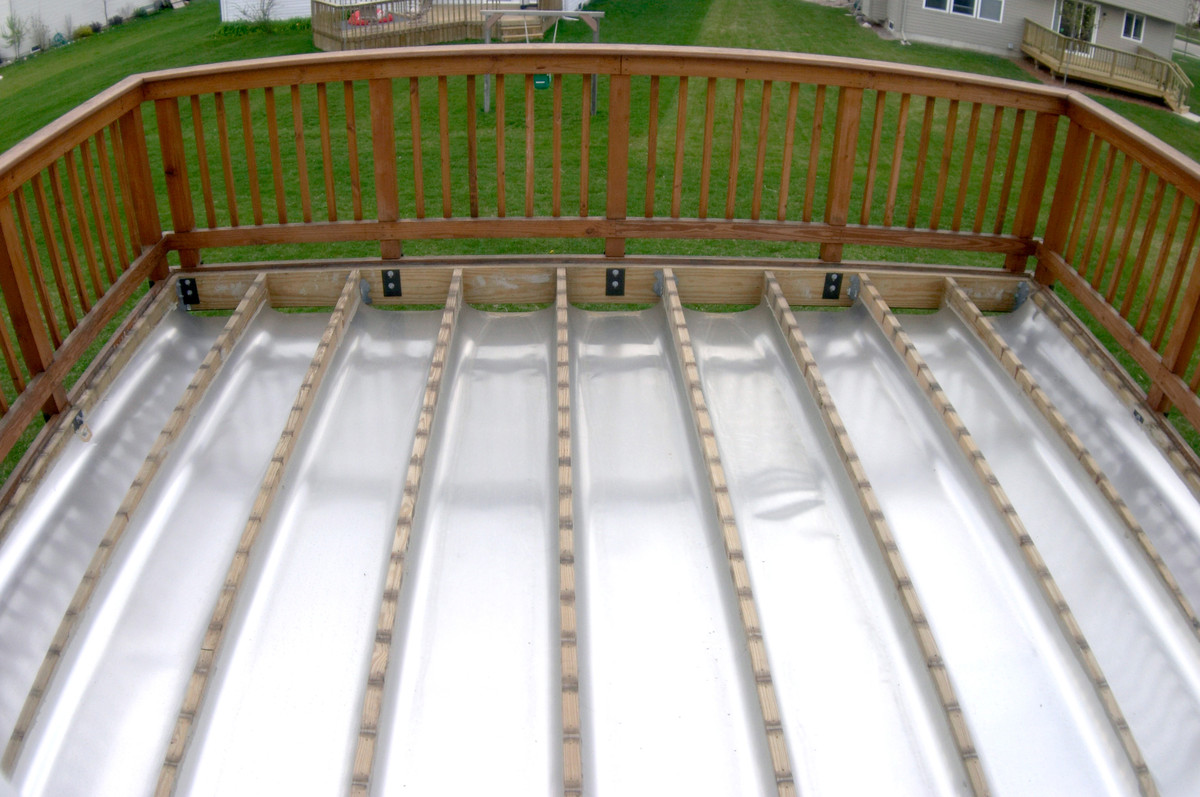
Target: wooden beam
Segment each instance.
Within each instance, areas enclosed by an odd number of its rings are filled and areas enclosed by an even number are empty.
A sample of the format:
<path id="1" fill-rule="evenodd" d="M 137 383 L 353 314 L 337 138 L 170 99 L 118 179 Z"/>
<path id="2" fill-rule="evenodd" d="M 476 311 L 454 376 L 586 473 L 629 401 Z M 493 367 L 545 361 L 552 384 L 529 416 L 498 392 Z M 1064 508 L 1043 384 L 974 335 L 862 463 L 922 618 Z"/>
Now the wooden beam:
<path id="1" fill-rule="evenodd" d="M 129 488 L 90 562 L 52 641 L 26 700 L 0 763 L 3 773 L 10 776 L 14 771 L 25 741 L 63 655 L 115 550 L 140 503 L 183 432 L 195 409 L 214 380 L 243 332 L 266 301 L 266 276 L 261 274 L 248 290 L 196 372 L 160 433 Z"/>
<path id="2" fill-rule="evenodd" d="M 1157 795 L 1157 787 L 1114 694 L 1090 646 L 1040 553 L 991 467 L 930 369 L 901 325 L 866 274 L 861 274 L 859 296 L 875 323 L 901 359 L 954 440 L 1020 551 L 1029 570 L 1096 693 L 1110 723 L 1120 741 L 1143 795 Z"/>
<path id="3" fill-rule="evenodd" d="M 437 337 L 407 470 L 403 497 L 394 535 L 381 600 L 373 650 L 367 674 L 367 682 L 348 791 L 355 797 L 366 797 L 370 791 L 376 752 L 380 718 L 382 713 L 385 681 L 387 677 L 400 592 L 429 441 L 436 414 L 450 346 L 462 301 L 462 271 L 457 269 L 453 273 Z"/>
<path id="4" fill-rule="evenodd" d="M 557 383 L 558 497 L 560 639 L 560 654 L 562 689 L 563 781 L 563 797 L 581 797 L 583 792 L 578 647 L 577 643 L 575 557 L 573 513 L 572 429 L 569 337 L 569 305 L 567 295 L 567 270 L 559 267 L 556 271 L 556 359 Z"/>
<path id="5" fill-rule="evenodd" d="M 897 543 L 818 366 L 786 298 L 772 271 L 765 271 L 764 276 L 764 298 L 790 348 L 858 500 L 896 589 L 940 704 L 974 795 L 987 795 L 990 791 L 985 773 L 949 673 Z"/>
<path id="6" fill-rule="evenodd" d="M 162 797 L 175 793 L 179 771 L 191 740 L 197 717 L 206 696 L 210 674 L 220 653 L 224 635 L 235 607 L 254 547 L 282 483 L 290 461 L 329 367 L 349 325 L 361 303 L 360 274 L 355 270 L 349 274 L 305 375 L 264 475 L 214 607 L 193 671 L 188 683 L 157 783 L 156 794 Z"/>
<path id="7" fill-rule="evenodd" d="M 663 269 L 663 302 L 685 385 L 711 491 L 711 496 L 728 560 L 730 574 L 738 603 L 738 612 L 746 638 L 746 646 L 755 680 L 767 743 L 779 797 L 793 797 L 797 794 L 788 747 L 776 696 L 765 643 L 742 545 L 709 411 L 706 402 L 684 312 L 673 270 Z"/>
<path id="8" fill-rule="evenodd" d="M 1004 370 L 1017 384 L 1082 467 L 1119 519 L 1126 533 L 1136 541 L 1163 585 L 1173 597 L 1176 605 L 1186 619 L 1194 634 L 1200 638 L 1200 620 L 1158 551 L 1096 460 L 1033 376 L 988 320 L 951 277 L 946 278 L 945 302 L 977 336 Z"/>

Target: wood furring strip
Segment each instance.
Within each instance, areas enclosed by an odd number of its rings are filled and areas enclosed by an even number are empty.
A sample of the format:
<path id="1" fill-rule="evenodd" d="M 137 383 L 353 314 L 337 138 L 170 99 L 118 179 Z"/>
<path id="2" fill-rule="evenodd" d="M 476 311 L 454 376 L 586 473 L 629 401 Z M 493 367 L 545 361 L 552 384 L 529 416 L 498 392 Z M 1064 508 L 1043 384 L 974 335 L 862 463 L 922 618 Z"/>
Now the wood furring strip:
<path id="1" fill-rule="evenodd" d="M 419 492 L 451 343 L 462 301 L 462 269 L 455 268 L 453 274 L 434 349 L 407 469 L 403 497 L 397 521 L 381 598 L 373 650 L 368 667 L 366 685 L 348 792 L 355 797 L 366 797 L 370 792 L 375 759 L 378 728 L 384 700 L 384 689 L 391 652 L 394 626 Z"/>
<path id="2" fill-rule="evenodd" d="M 1125 717 L 1091 647 L 1035 544 L 987 460 L 916 347 L 865 272 L 860 275 L 860 298 L 876 325 L 894 349 L 950 433 L 1010 533 L 1039 589 L 1054 614 L 1059 627 L 1092 685 L 1097 696 L 1131 766 L 1142 795 L 1158 795 L 1157 787 Z"/>
<path id="3" fill-rule="evenodd" d="M 129 488 L 86 570 L 40 667 L 4 753 L 0 768 L 9 777 L 14 771 L 24 744 L 62 657 L 112 556 L 140 503 L 183 432 L 195 409 L 218 374 L 244 331 L 267 300 L 267 278 L 264 272 L 254 280 L 199 367 L 165 424 Z"/>
<path id="4" fill-rule="evenodd" d="M 794 797 L 798 794 L 772 676 L 764 637 L 748 571 L 743 562 L 743 548 L 710 415 L 707 406 L 685 316 L 673 270 L 666 267 L 663 271 L 663 303 L 691 409 L 692 418 L 703 458 L 716 517 L 727 556 L 732 584 L 738 600 L 738 614 L 742 623 L 763 721 L 765 734 L 779 797 Z"/>
<path id="5" fill-rule="evenodd" d="M 990 790 L 983 767 L 950 676 L 889 523 L 881 509 L 871 484 L 813 354 L 773 273 L 767 270 L 764 274 L 764 298 L 787 342 L 850 481 L 855 487 L 855 493 L 894 584 L 942 708 L 972 791 L 976 795 L 987 795 Z"/>

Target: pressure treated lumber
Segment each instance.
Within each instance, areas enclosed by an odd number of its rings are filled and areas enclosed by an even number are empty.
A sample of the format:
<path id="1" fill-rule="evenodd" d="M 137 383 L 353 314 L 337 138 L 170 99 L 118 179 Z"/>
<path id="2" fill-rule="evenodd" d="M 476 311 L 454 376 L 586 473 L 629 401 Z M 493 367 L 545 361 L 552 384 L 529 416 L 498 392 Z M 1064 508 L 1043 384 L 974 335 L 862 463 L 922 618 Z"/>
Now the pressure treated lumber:
<path id="1" fill-rule="evenodd" d="M 222 368 L 242 334 L 266 301 L 266 274 L 256 278 L 202 362 L 167 421 L 134 479 L 90 562 L 54 637 L 36 677 L 0 763 L 4 774 L 12 776 L 25 742 L 65 650 L 70 641 L 113 554 L 140 503 L 185 429 L 195 409 Z"/>
<path id="2" fill-rule="evenodd" d="M 1010 376 L 1055 432 L 1099 490 L 1118 518 L 1126 533 L 1135 540 L 1162 584 L 1172 596 L 1177 607 L 1187 621 L 1194 634 L 1200 637 L 1200 620 L 1155 546 L 1098 463 L 1024 364 L 952 278 L 947 277 L 945 302 L 976 335 L 1003 369 Z"/>
<path id="3" fill-rule="evenodd" d="M 1132 767 L 1142 795 L 1158 795 L 1158 789 L 1121 709 L 1098 662 L 1075 617 L 1036 546 L 988 462 L 931 371 L 894 314 L 884 301 L 866 274 L 860 274 L 860 299 L 880 330 L 902 360 L 915 381 L 944 423 L 1020 550 L 1026 564 L 1093 687 Z"/>
<path id="4" fill-rule="evenodd" d="M 189 680 L 156 787 L 156 794 L 162 797 L 174 794 L 179 772 L 207 692 L 209 677 L 217 658 L 248 567 L 250 556 L 281 485 L 290 460 L 329 367 L 349 325 L 361 303 L 359 271 L 355 270 L 348 275 L 340 298 L 332 313 L 302 382 L 263 478 L 213 610 L 192 675 Z"/>
<path id="5" fill-rule="evenodd" d="M 559 267 L 556 271 L 556 347 L 559 565 L 560 637 L 562 695 L 563 781 L 564 797 L 578 797 L 583 794 L 581 725 L 579 690 L 579 663 L 577 630 L 573 496 L 571 393 L 569 351 L 569 305 L 567 297 L 567 271 Z"/>
<path id="6" fill-rule="evenodd" d="M 779 709 L 766 648 L 743 548 L 716 439 L 675 278 L 671 269 L 663 269 L 663 302 L 685 385 L 726 553 L 753 673 L 774 775 L 780 797 L 797 796 L 788 746 Z"/>
<path id="7" fill-rule="evenodd" d="M 385 680 L 388 672 L 400 592 L 430 437 L 436 414 L 450 346 L 462 301 L 462 271 L 454 269 L 438 332 L 406 475 L 403 497 L 392 543 L 380 606 L 373 650 L 367 674 L 367 681 L 348 790 L 353 797 L 366 797 L 370 792 L 383 704 Z"/>
<path id="8" fill-rule="evenodd" d="M 764 298 L 788 344 L 848 477 L 894 584 L 942 708 L 972 791 L 976 795 L 989 795 L 989 785 L 976 747 L 942 655 L 890 526 L 879 504 L 864 468 L 816 361 L 773 272 L 767 270 L 764 274 Z"/>

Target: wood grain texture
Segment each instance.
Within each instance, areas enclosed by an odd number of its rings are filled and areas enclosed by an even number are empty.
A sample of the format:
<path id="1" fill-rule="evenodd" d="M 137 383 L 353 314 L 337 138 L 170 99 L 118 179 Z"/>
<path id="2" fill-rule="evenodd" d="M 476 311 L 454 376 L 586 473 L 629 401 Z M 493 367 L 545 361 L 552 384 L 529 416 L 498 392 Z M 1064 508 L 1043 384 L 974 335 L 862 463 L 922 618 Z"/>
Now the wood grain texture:
<path id="1" fill-rule="evenodd" d="M 47 651 L 5 750 L 0 766 L 10 776 L 14 771 L 26 738 L 36 719 L 44 696 L 98 584 L 139 505 L 184 431 L 193 412 L 220 371 L 243 332 L 266 300 L 266 275 L 260 275 L 255 280 L 197 370 L 155 441 L 128 490 L 91 560 Z"/>
<path id="2" fill-rule="evenodd" d="M 764 298 L 785 338 L 854 491 L 898 595 L 946 720 L 973 795 L 987 795 L 989 791 L 986 775 L 953 683 L 898 545 L 819 368 L 785 296 L 772 271 L 764 273 Z"/>
<path id="3" fill-rule="evenodd" d="M 209 683 L 209 677 L 220 655 L 225 633 L 237 603 L 255 545 L 286 475 L 292 455 L 304 431 L 304 425 L 311 411 L 325 376 L 348 327 L 361 303 L 360 271 L 351 270 L 303 379 L 265 472 L 212 611 L 191 677 L 188 682 L 154 792 L 161 797 L 174 794 L 180 769 L 190 745 L 198 714 L 202 710 Z"/>
<path id="4" fill-rule="evenodd" d="M 462 271 L 456 268 L 452 274 L 431 363 L 406 474 L 403 497 L 393 539 L 381 598 L 373 650 L 366 675 L 366 687 L 353 760 L 349 792 L 354 797 L 365 797 L 370 794 L 375 760 L 380 717 L 383 707 L 385 679 L 388 675 L 400 592 L 426 458 L 451 344 L 462 300 Z"/>
<path id="5" fill-rule="evenodd" d="M 860 274 L 860 299 L 878 328 L 896 352 L 946 428 L 963 457 L 1004 524 L 1044 599 L 1054 615 L 1058 625 L 1089 680 L 1135 774 L 1141 793 L 1147 797 L 1158 794 L 1157 787 L 1131 730 L 1088 641 L 1038 549 L 987 460 L 921 355 L 868 276 Z"/>

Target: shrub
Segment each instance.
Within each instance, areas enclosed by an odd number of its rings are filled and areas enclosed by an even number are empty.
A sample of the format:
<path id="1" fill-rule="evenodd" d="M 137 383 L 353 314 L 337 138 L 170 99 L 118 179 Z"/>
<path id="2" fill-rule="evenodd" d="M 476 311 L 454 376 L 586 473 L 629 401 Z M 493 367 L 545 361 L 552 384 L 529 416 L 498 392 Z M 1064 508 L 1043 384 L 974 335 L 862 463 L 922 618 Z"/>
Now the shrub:
<path id="1" fill-rule="evenodd" d="M 149 13 L 145 7 L 138 7 L 134 12 L 133 16 L 136 18 L 143 18 L 148 17 Z"/>
<path id="2" fill-rule="evenodd" d="M 79 26 L 73 33 L 73 40 L 81 40 L 94 35 L 94 32 L 90 26 Z"/>
<path id="3" fill-rule="evenodd" d="M 29 36 L 35 47 L 41 50 L 47 50 L 51 43 L 51 33 L 48 25 L 45 23 L 40 14 L 30 17 L 29 24 Z"/>
<path id="4" fill-rule="evenodd" d="M 119 14 L 112 16 L 108 21 L 108 23 L 111 27 L 115 27 L 120 25 L 124 23 L 124 18 Z"/>
<path id="5" fill-rule="evenodd" d="M 89 25 L 93 33 L 100 33 L 103 29 L 103 23 L 95 21 Z"/>

